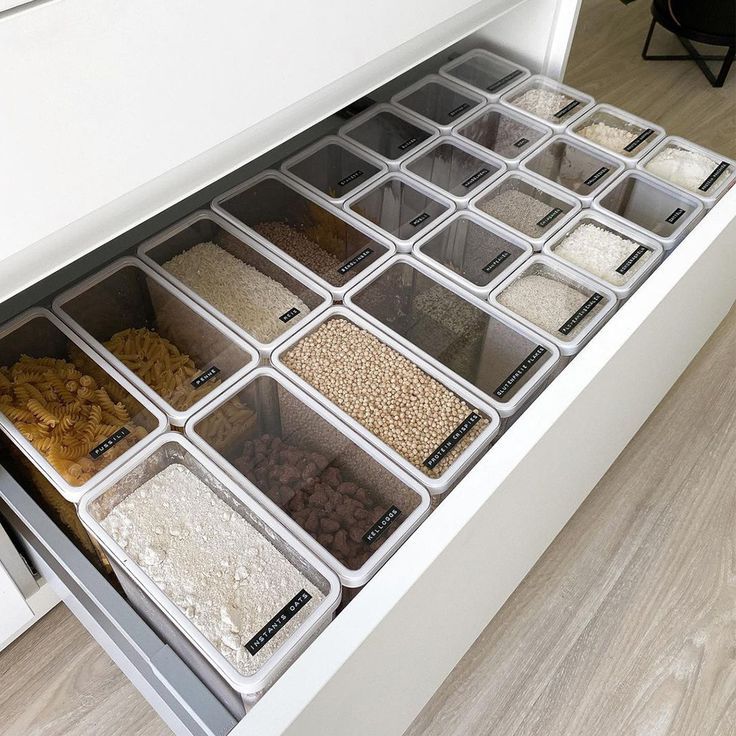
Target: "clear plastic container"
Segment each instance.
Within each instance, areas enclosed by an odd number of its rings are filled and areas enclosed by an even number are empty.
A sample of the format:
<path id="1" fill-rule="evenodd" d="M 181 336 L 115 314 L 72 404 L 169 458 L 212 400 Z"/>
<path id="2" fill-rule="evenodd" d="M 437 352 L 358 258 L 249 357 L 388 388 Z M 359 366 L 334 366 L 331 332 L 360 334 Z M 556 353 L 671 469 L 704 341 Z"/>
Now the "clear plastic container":
<path id="1" fill-rule="evenodd" d="M 576 140 L 563 135 L 553 137 L 536 152 L 521 162 L 520 169 L 544 178 L 569 191 L 582 201 L 585 206 L 589 206 L 598 193 L 626 169 L 624 163 Z"/>
<path id="2" fill-rule="evenodd" d="M 473 144 L 500 157 L 509 168 L 514 168 L 527 156 L 553 135 L 552 130 L 547 126 L 500 105 L 489 105 L 476 113 L 453 129 L 453 134 L 469 141 Z"/>
<path id="3" fill-rule="evenodd" d="M 548 256 L 536 254 L 512 274 L 491 293 L 489 299 L 493 305 L 522 323 L 544 335 L 558 347 L 562 355 L 568 357 L 577 354 L 613 313 L 617 307 L 617 299 L 613 292 L 596 281 Z"/>
<path id="4" fill-rule="evenodd" d="M 674 187 L 696 196 L 709 209 L 736 183 L 736 163 L 715 152 L 678 137 L 668 136 L 638 162 L 637 167 Z"/>
<path id="5" fill-rule="evenodd" d="M 378 456 L 368 443 L 271 368 L 262 368 L 241 382 L 195 416 L 187 426 L 186 434 L 206 453 L 212 455 L 262 505 L 337 572 L 343 585 L 349 588 L 362 588 L 430 512 L 430 496 L 424 488 L 386 458 Z M 244 423 L 230 421 L 231 413 L 250 409 L 253 419 Z"/>
<path id="6" fill-rule="evenodd" d="M 581 209 L 580 201 L 563 190 L 536 176 L 521 172 L 509 172 L 470 201 L 470 209 L 480 215 L 491 219 L 529 241 L 536 251 L 540 251 L 543 244 Z"/>
<path id="7" fill-rule="evenodd" d="M 281 166 L 281 170 L 315 193 L 326 198 L 333 203 L 339 205 L 347 198 L 386 173 L 389 169 L 385 164 L 366 152 L 337 136 L 331 135 L 320 140 L 283 162 Z"/>
<path id="8" fill-rule="evenodd" d="M 693 196 L 671 187 L 642 171 L 630 170 L 614 182 L 595 198 L 593 205 L 595 209 L 642 229 L 648 234 L 662 244 L 665 251 L 670 251 L 681 241 L 703 213 L 703 205 Z"/>
<path id="9" fill-rule="evenodd" d="M 528 242 L 473 212 L 463 211 L 456 213 L 441 226 L 414 245 L 413 252 L 418 259 L 479 298 L 485 300 L 492 288 L 534 253 L 532 247 Z"/>
<path id="10" fill-rule="evenodd" d="M 222 470 L 188 440 L 178 433 L 169 433 L 161 437 L 139 457 L 124 466 L 105 484 L 86 494 L 79 506 L 80 517 L 92 535 L 106 551 L 131 602 L 179 655 L 237 716 L 241 716 L 278 678 L 331 621 L 340 600 L 340 584 L 336 575 L 278 521 L 256 503 Z M 267 634 L 257 630 L 240 632 L 242 637 L 254 636 L 243 646 L 255 658 L 273 641 L 279 643 L 268 656 L 263 656 L 251 674 L 243 674 L 160 587 L 126 549 L 119 545 L 102 524 L 112 511 L 148 481 L 175 464 L 182 466 L 200 481 L 236 515 L 278 552 L 306 584 L 301 591 L 296 587 L 292 601 L 285 595 L 284 610 L 263 611 L 263 628 L 273 624 Z M 221 577 L 213 575 L 212 585 L 224 585 L 230 575 L 247 574 L 252 568 L 251 558 L 243 548 L 242 559 L 236 560 L 235 570 L 226 566 Z M 259 635 L 269 639 L 253 652 L 251 645 Z M 211 550 L 215 542 L 204 537 L 202 555 Z M 266 570 L 257 572 L 263 579 L 261 590 L 269 590 Z M 293 618 L 300 622 L 288 634 L 284 629 Z M 195 523 L 198 517 L 191 511 L 190 520 Z M 209 558 L 203 556 L 202 563 L 209 564 Z"/>
<path id="11" fill-rule="evenodd" d="M 487 448 L 498 432 L 500 420 L 496 411 L 442 372 L 355 312 L 344 307 L 333 307 L 302 333 L 294 336 L 274 351 L 271 360 L 276 368 L 374 445 L 428 489 L 435 499 L 449 491 Z M 337 385 L 375 405 L 363 418 L 342 400 L 339 404 L 331 398 L 333 391 L 313 385 L 318 379 L 303 377 L 303 370 L 290 367 L 307 339 L 308 344 L 336 326 L 333 321 L 345 324 L 350 334 L 348 343 L 333 342 L 334 360 L 324 365 Z M 412 375 L 414 386 L 421 385 L 429 400 L 441 397 L 445 402 L 451 400 L 463 416 L 451 425 L 438 414 L 433 414 L 431 423 L 422 420 L 424 409 L 414 399 L 407 403 L 401 403 L 406 396 L 398 391 L 407 375 Z M 358 369 L 354 364 L 356 346 L 355 333 L 366 336 L 377 349 L 376 360 L 367 361 Z M 392 428 L 392 445 L 384 432 L 385 440 L 371 428 L 377 420 L 387 421 Z M 412 418 L 423 423 L 420 436 L 413 428 Z M 382 385 L 380 377 L 391 374 L 389 386 Z M 321 362 L 333 358 L 329 352 L 321 354 Z M 413 454 L 401 449 L 409 445 L 415 448 Z M 310 370 L 324 364 L 311 362 Z"/>
<path id="12" fill-rule="evenodd" d="M 392 97 L 392 104 L 416 116 L 439 129 L 441 133 L 448 133 L 451 128 L 485 103 L 485 98 L 438 75 L 433 74 L 425 77 L 401 92 Z"/>
<path id="13" fill-rule="evenodd" d="M 502 161 L 456 137 L 447 137 L 443 136 L 402 163 L 401 170 L 410 176 L 416 177 L 441 193 L 452 198 L 459 205 L 465 206 L 476 193 L 506 172 L 506 166 Z"/>
<path id="14" fill-rule="evenodd" d="M 142 393 L 106 364 L 70 329 L 48 310 L 34 307 L 0 328 L 0 427 L 25 456 L 49 481 L 68 502 L 77 503 L 85 492 L 103 481 L 131 456 L 156 439 L 167 427 L 166 417 Z"/>
<path id="15" fill-rule="evenodd" d="M 599 104 L 573 123 L 568 130 L 569 135 L 614 155 L 628 166 L 634 166 L 637 161 L 664 137 L 665 133 L 663 128 L 611 105 Z"/>
<path id="16" fill-rule="evenodd" d="M 209 211 L 197 211 L 138 246 L 138 255 L 148 265 L 173 283 L 195 302 L 206 309 L 237 334 L 258 348 L 260 354 L 267 357 L 273 347 L 331 304 L 331 295 L 308 277 L 218 215 Z M 177 257 L 176 274 L 171 271 L 171 260 Z M 206 251 L 192 249 L 208 243 Z M 186 254 L 187 262 L 180 260 Z"/>
<path id="17" fill-rule="evenodd" d="M 595 102 L 592 97 L 580 91 L 542 75 L 533 75 L 524 82 L 505 93 L 501 98 L 501 102 L 551 127 L 557 133 L 562 133 L 568 125 L 594 106 Z"/>
<path id="18" fill-rule="evenodd" d="M 338 132 L 340 136 L 347 139 L 380 159 L 392 170 L 398 169 L 401 161 L 410 155 L 421 146 L 433 140 L 439 135 L 439 131 L 422 120 L 387 103 L 380 103 L 373 106 L 341 127 Z"/>
<path id="19" fill-rule="evenodd" d="M 648 277 L 663 259 L 663 248 L 659 243 L 644 234 L 596 211 L 586 209 L 581 212 L 555 236 L 543 246 L 542 253 L 549 256 L 602 283 L 614 292 L 620 301 L 626 300 Z M 612 236 L 631 242 L 625 243 L 615 240 Z M 566 242 L 570 235 L 572 240 Z"/>
<path id="20" fill-rule="evenodd" d="M 439 71 L 440 75 L 465 85 L 477 92 L 484 95 L 489 101 L 497 101 L 501 95 L 530 76 L 529 70 L 488 51 L 481 49 L 474 49 L 464 54 L 442 66 Z"/>
<path id="21" fill-rule="evenodd" d="M 316 282 L 336 299 L 341 299 L 344 292 L 395 252 L 394 245 L 336 207 L 320 200 L 304 188 L 279 172 L 266 171 L 219 197 L 213 202 L 213 209 Z"/>
<path id="22" fill-rule="evenodd" d="M 453 213 L 455 206 L 451 200 L 440 194 L 435 190 L 404 174 L 391 174 L 380 180 L 376 184 L 347 201 L 346 206 L 347 210 L 370 226 L 377 229 L 393 240 L 399 252 L 410 252 L 413 243 Z"/>
<path id="23" fill-rule="evenodd" d="M 125 257 L 56 297 L 52 308 L 66 323 L 123 375 L 166 412 L 172 425 L 183 428 L 187 418 L 258 364 L 259 356 L 257 351 L 217 321 L 163 278 L 136 258 Z"/>

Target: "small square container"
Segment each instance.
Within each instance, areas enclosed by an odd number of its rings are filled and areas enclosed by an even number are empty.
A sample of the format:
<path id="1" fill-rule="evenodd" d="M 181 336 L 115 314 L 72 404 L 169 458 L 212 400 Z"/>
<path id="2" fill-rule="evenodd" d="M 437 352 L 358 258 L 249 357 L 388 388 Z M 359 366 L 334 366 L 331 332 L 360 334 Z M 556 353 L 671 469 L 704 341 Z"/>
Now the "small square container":
<path id="1" fill-rule="evenodd" d="M 501 95 L 530 76 L 529 70 L 502 57 L 482 49 L 474 49 L 443 65 L 439 70 L 439 74 L 460 83 L 485 96 L 487 100 L 494 102 L 498 100 Z"/>
<path id="2" fill-rule="evenodd" d="M 470 209 L 483 217 L 487 217 L 528 241 L 536 251 L 540 251 L 544 242 L 575 216 L 581 208 L 581 201 L 541 178 L 522 172 L 509 172 L 470 201 Z"/>
<path id="3" fill-rule="evenodd" d="M 402 163 L 401 171 L 420 180 L 451 199 L 459 206 L 465 206 L 476 193 L 506 172 L 506 166 L 503 161 L 456 137 L 443 136 Z"/>
<path id="4" fill-rule="evenodd" d="M 355 312 L 340 306 L 331 308 L 301 334 L 294 336 L 273 352 L 271 360 L 275 367 L 349 426 L 368 438 L 371 443 L 428 489 L 434 500 L 449 491 L 478 459 L 498 433 L 500 420 L 497 412 L 439 370 Z M 431 420 L 427 415 L 426 406 L 399 394 L 409 380 L 415 387 L 418 381 L 427 392 L 426 400 L 440 402 L 431 408 Z M 375 347 L 377 359 L 356 363 L 359 336 Z M 462 415 L 449 421 L 440 415 L 440 406 L 462 401 Z M 353 408 L 355 396 L 362 397 L 370 408 L 365 414 Z M 327 370 L 332 382 L 329 386 L 319 382 L 320 369 Z M 298 362 L 304 350 L 315 351 L 303 367 Z M 412 429 L 412 418 L 424 425 L 421 434 Z M 315 340 L 327 339 L 326 349 L 315 348 Z M 389 432 L 393 433 L 393 443 L 398 449 L 388 443 Z M 382 385 L 381 380 L 388 380 L 390 385 Z M 413 454 L 404 448 L 413 447 Z"/>
<path id="5" fill-rule="evenodd" d="M 576 140 L 563 135 L 553 137 L 533 154 L 521 162 L 520 169 L 543 178 L 567 190 L 581 200 L 584 206 L 590 206 L 595 196 L 606 186 L 626 169 L 624 163 Z"/>
<path id="6" fill-rule="evenodd" d="M 58 296 L 53 303 L 55 313 L 123 375 L 163 410 L 174 427 L 183 427 L 189 417 L 218 394 L 258 365 L 258 351 L 225 327 L 162 277 L 136 258 L 125 257 Z"/>
<path id="7" fill-rule="evenodd" d="M 365 112 L 351 120 L 339 129 L 338 134 L 382 160 L 392 170 L 397 170 L 401 162 L 421 146 L 435 139 L 439 134 L 438 129 L 416 117 L 387 103 L 380 103 L 372 106 Z"/>
<path id="8" fill-rule="evenodd" d="M 391 100 L 394 105 L 416 116 L 439 129 L 441 133 L 449 133 L 450 129 L 487 102 L 484 97 L 470 91 L 465 87 L 454 83 L 436 74 L 432 74 L 425 77 L 401 92 L 393 96 Z"/>
<path id="9" fill-rule="evenodd" d="M 478 298 L 485 300 L 492 288 L 534 253 L 529 243 L 522 238 L 471 211 L 460 211 L 427 236 L 416 243 L 413 248 L 413 253 L 418 259 Z"/>
<path id="10" fill-rule="evenodd" d="M 574 122 L 568 129 L 568 134 L 593 146 L 614 155 L 628 166 L 633 167 L 639 159 L 654 147 L 665 135 L 664 129 L 652 123 L 613 106 L 605 104 L 598 104 L 586 114 Z"/>
<path id="11" fill-rule="evenodd" d="M 166 417 L 143 394 L 109 366 L 50 311 L 34 307 L 0 328 L 0 428 L 28 459 L 58 491 L 65 500 L 77 504 L 85 492 L 99 484 L 128 459 L 155 440 L 167 427 Z"/>
<path id="12" fill-rule="evenodd" d="M 331 294 L 258 242 L 218 215 L 208 210 L 202 210 L 192 214 L 140 245 L 137 254 L 147 265 L 170 281 L 194 301 L 259 350 L 265 358 L 277 343 L 291 334 L 331 305 Z"/>
<path id="13" fill-rule="evenodd" d="M 663 259 L 663 246 L 639 230 L 625 226 L 619 222 L 596 211 L 586 209 L 581 212 L 556 235 L 543 246 L 542 253 L 600 282 L 615 293 L 619 301 L 624 301 L 646 280 Z"/>
<path id="14" fill-rule="evenodd" d="M 399 256 L 380 270 L 370 279 L 347 295 L 345 303 L 381 329 L 390 331 L 392 336 L 439 369 L 448 373 L 452 379 L 493 406 L 503 419 L 520 411 L 537 393 L 558 362 L 559 352 L 551 342 L 539 339 L 536 333 L 521 326 L 484 302 L 469 295 L 452 282 L 411 256 Z"/>
<path id="15" fill-rule="evenodd" d="M 453 129 L 453 134 L 501 158 L 509 168 L 516 168 L 522 159 L 540 146 L 553 135 L 551 128 L 500 105 L 489 105 L 476 113 Z"/>
<path id="16" fill-rule="evenodd" d="M 377 455 L 372 446 L 272 368 L 261 368 L 193 417 L 186 430 L 188 437 L 238 481 L 241 486 L 338 574 L 343 586 L 353 589 L 364 586 L 430 512 L 430 498 L 427 490 L 387 459 Z M 252 411 L 252 420 L 244 423 L 230 421 L 230 412 L 245 409 Z"/>
<path id="17" fill-rule="evenodd" d="M 554 259 L 537 253 L 512 274 L 491 293 L 489 298 L 492 305 L 551 340 L 557 346 L 564 357 L 570 357 L 578 353 L 613 313 L 617 307 L 617 299 L 613 292 L 596 281 Z M 532 282 L 522 283 L 531 277 Z"/>
<path id="18" fill-rule="evenodd" d="M 629 170 L 596 197 L 593 204 L 595 209 L 639 228 L 662 244 L 665 251 L 669 252 L 682 240 L 693 225 L 697 222 L 704 210 L 702 203 L 695 197 L 672 187 L 640 170 Z"/>
<path id="19" fill-rule="evenodd" d="M 350 196 L 382 176 L 388 171 L 388 167 L 381 161 L 338 136 L 332 135 L 320 140 L 281 163 L 281 170 L 316 194 L 339 206 Z"/>
<path id="20" fill-rule="evenodd" d="M 455 211 L 455 205 L 451 200 L 417 180 L 402 173 L 388 175 L 366 190 L 347 201 L 346 209 L 363 222 L 392 239 L 398 252 L 410 252 L 414 242 L 447 218 Z"/>
<path id="21" fill-rule="evenodd" d="M 676 188 L 685 191 L 701 200 L 706 208 L 710 208 L 736 183 L 736 163 L 710 150 L 679 137 L 668 136 L 637 163 L 638 168 Z"/>
<path id="22" fill-rule="evenodd" d="M 240 718 L 329 624 L 340 601 L 340 580 L 323 562 L 238 486 L 236 482 L 180 433 L 169 433 L 162 436 L 141 455 L 117 471 L 107 483 L 88 492 L 80 503 L 79 512 L 82 522 L 106 552 L 126 594 L 136 609 L 232 712 Z M 199 534 L 198 563 L 210 574 L 211 588 L 225 597 L 235 581 L 256 579 L 259 598 L 251 603 L 260 610 L 265 600 L 272 596 L 284 604 L 280 611 L 277 607 L 259 612 L 263 628 L 239 632 L 231 630 L 232 651 L 245 650 L 240 667 L 219 649 L 191 618 L 200 614 L 198 603 L 206 610 L 214 605 L 208 601 L 200 602 L 201 582 L 193 580 L 170 582 L 166 592 L 150 573 L 151 569 L 183 573 L 184 547 L 169 557 L 148 546 L 143 555 L 134 550 L 156 532 L 145 523 L 145 511 L 140 511 L 143 523 L 120 526 L 131 535 L 124 547 L 103 524 L 108 516 L 145 484 L 158 476 L 160 487 L 148 487 L 144 492 L 165 494 L 169 485 L 176 489 L 184 478 L 201 483 L 213 494 L 212 504 L 223 504 L 222 532 Z M 175 539 L 197 536 L 192 524 L 209 524 L 208 501 L 205 494 L 198 509 L 195 502 L 189 505 L 184 516 L 176 506 L 159 522 L 165 535 L 167 523 L 179 531 Z M 249 546 L 230 551 L 228 557 L 222 556 L 225 534 L 240 535 Z M 223 525 L 239 517 L 246 522 L 248 531 L 232 526 L 228 534 Z M 251 605 L 244 592 L 235 598 L 240 606 Z"/>
<path id="23" fill-rule="evenodd" d="M 266 171 L 223 195 L 213 202 L 213 209 L 292 266 L 309 277 L 338 300 L 342 299 L 344 292 L 395 252 L 395 247 L 391 241 L 378 235 L 371 229 L 336 207 L 319 199 L 305 188 L 276 171 Z"/>
<path id="24" fill-rule="evenodd" d="M 594 106 L 595 102 L 592 97 L 578 90 L 542 75 L 534 75 L 501 96 L 501 102 L 549 126 L 558 134 L 563 132 L 569 124 Z"/>

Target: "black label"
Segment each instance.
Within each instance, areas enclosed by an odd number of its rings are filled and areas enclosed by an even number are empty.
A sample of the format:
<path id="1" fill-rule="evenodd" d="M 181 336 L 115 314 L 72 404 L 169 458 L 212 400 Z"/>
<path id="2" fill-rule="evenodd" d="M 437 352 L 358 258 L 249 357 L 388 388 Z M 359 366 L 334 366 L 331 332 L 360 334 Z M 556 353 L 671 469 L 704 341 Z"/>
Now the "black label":
<path id="1" fill-rule="evenodd" d="M 524 137 L 523 137 L 519 139 L 513 144 L 513 146 L 518 148 L 522 148 L 524 146 L 529 143 L 529 139 Z"/>
<path id="2" fill-rule="evenodd" d="M 419 140 L 415 137 L 413 137 L 398 145 L 399 150 L 405 150 L 416 144 Z"/>
<path id="3" fill-rule="evenodd" d="M 722 161 L 711 173 L 698 188 L 702 191 L 708 191 L 718 178 L 726 171 L 729 166 L 729 162 Z"/>
<path id="4" fill-rule="evenodd" d="M 495 390 L 494 394 L 497 398 L 501 398 L 514 386 L 516 382 L 524 376 L 529 370 L 541 357 L 547 353 L 547 349 L 540 345 L 538 345 L 509 375 Z"/>
<path id="5" fill-rule="evenodd" d="M 295 317 L 300 314 L 300 310 L 295 307 L 293 307 L 278 318 L 283 322 L 286 323 Z"/>
<path id="6" fill-rule="evenodd" d="M 557 330 L 564 335 L 568 335 L 572 330 L 576 326 L 605 298 L 600 294 L 596 292 L 584 303 L 578 311 L 574 314 Z"/>
<path id="7" fill-rule="evenodd" d="M 220 373 L 220 369 L 215 366 L 213 366 L 190 382 L 195 389 L 201 386 L 207 382 L 215 376 Z"/>
<path id="8" fill-rule="evenodd" d="M 423 463 L 428 469 L 433 469 L 456 444 L 458 444 L 473 426 L 480 421 L 481 417 L 476 412 L 472 412 L 435 450 Z"/>
<path id="9" fill-rule="evenodd" d="M 268 641 L 276 635 L 313 597 L 305 590 L 303 589 L 266 624 L 245 646 L 251 655 L 255 656 Z"/>
<path id="10" fill-rule="evenodd" d="M 373 253 L 373 249 L 367 248 L 358 254 L 339 267 L 337 270 L 341 275 L 345 274 Z"/>
<path id="11" fill-rule="evenodd" d="M 678 207 L 666 218 L 666 222 L 671 223 L 669 224 L 674 224 L 681 218 L 684 213 L 685 215 L 685 210 Z"/>
<path id="12" fill-rule="evenodd" d="M 541 228 L 545 228 L 547 226 L 562 213 L 563 210 L 561 208 L 555 207 L 541 219 L 537 222 L 537 226 Z"/>
<path id="13" fill-rule="evenodd" d="M 362 538 L 365 543 L 369 545 L 376 541 L 401 513 L 400 509 L 395 506 L 391 506 L 373 525 L 363 536 Z"/>
<path id="14" fill-rule="evenodd" d="M 469 188 L 475 184 L 489 173 L 490 173 L 490 170 L 486 168 L 482 168 L 468 178 L 462 182 L 462 187 Z"/>
<path id="15" fill-rule="evenodd" d="M 430 217 L 429 213 L 424 212 L 419 215 L 410 221 L 410 225 L 416 227 Z"/>
<path id="16" fill-rule="evenodd" d="M 643 246 L 639 246 L 615 269 L 617 273 L 624 275 L 644 254 L 648 252 L 647 248 Z"/>
<path id="17" fill-rule="evenodd" d="M 581 104 L 579 100 L 574 100 L 570 102 L 570 103 L 554 114 L 554 117 L 560 119 L 566 115 L 570 112 L 576 107 Z"/>
<path id="18" fill-rule="evenodd" d="M 599 169 L 587 179 L 583 183 L 588 186 L 593 186 L 597 182 L 611 170 L 607 167 L 604 166 Z"/>
<path id="19" fill-rule="evenodd" d="M 469 103 L 462 103 L 455 108 L 449 111 L 448 115 L 450 118 L 454 118 L 466 110 L 470 107 Z"/>
<path id="20" fill-rule="evenodd" d="M 507 259 L 512 255 L 508 251 L 503 250 L 486 265 L 481 270 L 486 273 L 490 273 L 494 270 L 500 265 Z"/>
<path id="21" fill-rule="evenodd" d="M 511 81 L 522 74 L 522 70 L 518 69 L 511 72 L 490 85 L 486 88 L 490 92 L 495 92 L 505 86 Z"/>
<path id="22" fill-rule="evenodd" d="M 362 176 L 365 173 L 361 170 L 357 170 L 342 179 L 338 182 L 338 186 L 343 187 Z"/>
<path id="23" fill-rule="evenodd" d="M 89 454 L 93 459 L 97 459 L 119 442 L 129 435 L 130 431 L 125 427 L 122 427 L 101 443 L 90 451 Z"/>
<path id="24" fill-rule="evenodd" d="M 630 152 L 634 151 L 639 145 L 651 136 L 655 131 L 647 128 L 641 133 L 632 141 L 624 147 L 624 151 Z"/>

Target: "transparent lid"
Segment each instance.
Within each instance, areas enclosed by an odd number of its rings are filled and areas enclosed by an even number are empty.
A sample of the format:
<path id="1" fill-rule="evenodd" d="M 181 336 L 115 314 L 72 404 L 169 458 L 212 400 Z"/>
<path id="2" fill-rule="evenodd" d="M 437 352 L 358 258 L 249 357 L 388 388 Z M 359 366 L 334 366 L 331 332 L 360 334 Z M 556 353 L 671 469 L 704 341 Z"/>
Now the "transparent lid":
<path id="1" fill-rule="evenodd" d="M 634 159 L 639 157 L 649 149 L 662 136 L 663 132 L 661 128 L 611 107 L 600 105 L 574 124 L 572 128 L 575 134 L 595 144 L 626 158 Z"/>
<path id="2" fill-rule="evenodd" d="M 48 464 L 68 487 L 77 488 L 86 484 L 158 428 L 164 422 L 145 406 L 104 367 L 40 309 L 0 334 L 0 411 L 7 427 L 13 427 L 33 447 L 30 456 Z"/>
<path id="3" fill-rule="evenodd" d="M 503 101 L 507 104 L 511 105 L 548 123 L 557 129 L 564 126 L 571 120 L 577 117 L 593 105 L 593 99 L 589 96 L 551 79 L 539 75 L 535 75 L 517 87 L 504 95 Z"/>
<path id="4" fill-rule="evenodd" d="M 219 454 L 319 545 L 330 556 L 349 571 L 358 571 L 368 567 L 383 545 L 402 529 L 402 525 L 422 503 L 422 496 L 388 470 L 370 454 L 301 400 L 271 373 L 255 376 L 239 391 L 194 423 L 192 430 L 203 440 L 217 449 Z M 250 413 L 247 421 L 231 422 L 232 413 Z"/>
<path id="5" fill-rule="evenodd" d="M 485 101 L 481 98 L 476 96 L 461 87 L 456 86 L 436 75 L 431 75 L 393 98 L 394 103 L 401 106 L 443 128 L 453 125 Z"/>
<path id="6" fill-rule="evenodd" d="M 440 73 L 465 84 L 487 95 L 498 95 L 530 74 L 527 70 L 484 50 L 478 49 L 469 52 L 443 66 Z"/>
<path id="7" fill-rule="evenodd" d="M 61 296 L 54 306 L 95 342 L 94 347 L 104 353 L 108 352 L 172 409 L 177 418 L 248 365 L 255 362 L 256 355 L 184 301 L 171 286 L 133 259 L 126 259 Z"/>
<path id="8" fill-rule="evenodd" d="M 420 152 L 406 163 L 405 170 L 439 188 L 450 195 L 460 199 L 470 197 L 479 188 L 491 181 L 496 174 L 506 169 L 501 161 L 495 162 L 488 158 L 472 152 L 454 142 L 449 138 L 440 138 L 437 143 Z"/>

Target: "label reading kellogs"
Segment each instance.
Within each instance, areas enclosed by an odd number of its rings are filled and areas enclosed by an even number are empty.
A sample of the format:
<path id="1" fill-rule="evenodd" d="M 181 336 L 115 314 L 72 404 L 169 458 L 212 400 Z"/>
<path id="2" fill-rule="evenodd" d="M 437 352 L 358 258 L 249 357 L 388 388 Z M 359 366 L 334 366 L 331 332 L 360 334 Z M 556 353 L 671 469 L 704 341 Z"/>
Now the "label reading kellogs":
<path id="1" fill-rule="evenodd" d="M 477 412 L 472 412 L 435 450 L 423 463 L 427 468 L 432 469 L 440 462 L 451 449 L 459 443 L 472 428 L 476 424 L 480 421 L 481 417 Z"/>
<path id="2" fill-rule="evenodd" d="M 514 79 L 521 75 L 523 72 L 519 69 L 518 69 L 511 72 L 490 85 L 486 88 L 490 92 L 496 92 L 504 87 Z"/>
<path id="3" fill-rule="evenodd" d="M 716 181 L 729 167 L 729 163 L 725 161 L 721 161 L 717 166 L 698 188 L 699 190 L 707 192 Z"/>
<path id="4" fill-rule="evenodd" d="M 509 375 L 494 391 L 494 395 L 500 399 L 526 374 L 537 361 L 547 353 L 547 349 L 540 345 L 538 345 Z"/>
<path id="5" fill-rule="evenodd" d="M 114 446 L 130 434 L 130 432 L 126 427 L 122 427 L 101 443 L 90 451 L 89 454 L 92 459 L 97 459 Z"/>
<path id="6" fill-rule="evenodd" d="M 244 645 L 251 655 L 254 656 L 310 601 L 313 597 L 305 590 L 303 589 L 290 601 L 251 639 Z"/>
<path id="7" fill-rule="evenodd" d="M 295 317 L 300 314 L 300 310 L 295 307 L 293 307 L 279 317 L 280 321 L 287 323 Z"/>
<path id="8" fill-rule="evenodd" d="M 475 185 L 479 181 L 491 172 L 486 168 L 482 168 L 462 182 L 462 186 L 465 188 L 469 188 Z"/>
<path id="9" fill-rule="evenodd" d="M 675 224 L 685 213 L 684 209 L 678 207 L 666 218 L 666 222 L 671 224 Z"/>
<path id="10" fill-rule="evenodd" d="M 554 118 L 561 119 L 581 104 L 579 100 L 574 100 L 554 114 Z"/>
<path id="11" fill-rule="evenodd" d="M 596 292 L 577 311 L 557 330 L 564 335 L 567 335 L 603 300 L 604 296 Z"/>
<path id="12" fill-rule="evenodd" d="M 503 263 L 507 259 L 512 255 L 507 251 L 503 250 L 487 264 L 481 270 L 486 273 L 490 273 Z"/>
<path id="13" fill-rule="evenodd" d="M 343 187 L 359 178 L 364 175 L 363 171 L 358 169 L 353 172 L 339 181 L 338 182 L 338 186 Z"/>
<path id="14" fill-rule="evenodd" d="M 524 137 L 523 137 L 519 139 L 513 144 L 513 146 L 518 148 L 522 148 L 524 146 L 529 143 L 529 139 Z"/>
<path id="15" fill-rule="evenodd" d="M 591 187 L 595 184 L 604 176 L 611 170 L 607 167 L 604 166 L 600 168 L 584 181 L 584 184 Z"/>
<path id="16" fill-rule="evenodd" d="M 406 150 L 416 144 L 419 140 L 415 137 L 412 137 L 407 140 L 400 144 L 398 147 L 401 151 Z"/>
<path id="17" fill-rule="evenodd" d="M 636 138 L 624 147 L 624 151 L 630 152 L 634 151 L 637 147 L 651 136 L 655 130 L 647 128 L 640 133 Z"/>
<path id="18" fill-rule="evenodd" d="M 402 512 L 395 506 L 391 506 L 373 525 L 363 536 L 362 539 L 366 544 L 370 545 L 378 539 Z"/>
<path id="19" fill-rule="evenodd" d="M 344 275 L 357 265 L 370 256 L 374 251 L 370 248 L 365 248 L 363 251 L 349 259 L 347 262 L 340 266 L 337 270 L 339 274 Z"/>
<path id="20" fill-rule="evenodd" d="M 220 373 L 220 368 L 213 366 L 190 382 L 194 388 L 198 388 L 206 383 L 218 374 Z"/>
<path id="21" fill-rule="evenodd" d="M 639 246 L 615 269 L 618 274 L 625 275 L 635 263 L 645 254 L 650 250 L 643 246 Z"/>
<path id="22" fill-rule="evenodd" d="M 541 228 L 545 228 L 564 211 L 560 208 L 556 207 L 553 209 L 537 222 L 537 226 Z"/>
<path id="23" fill-rule="evenodd" d="M 463 112 L 470 108 L 470 103 L 463 103 L 448 112 L 448 116 L 451 118 L 455 118 Z"/>
<path id="24" fill-rule="evenodd" d="M 428 219 L 430 216 L 428 213 L 424 212 L 419 215 L 410 221 L 410 226 L 416 227 Z"/>

